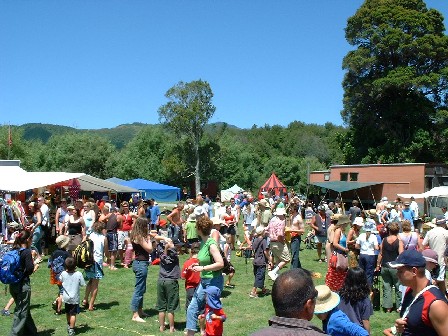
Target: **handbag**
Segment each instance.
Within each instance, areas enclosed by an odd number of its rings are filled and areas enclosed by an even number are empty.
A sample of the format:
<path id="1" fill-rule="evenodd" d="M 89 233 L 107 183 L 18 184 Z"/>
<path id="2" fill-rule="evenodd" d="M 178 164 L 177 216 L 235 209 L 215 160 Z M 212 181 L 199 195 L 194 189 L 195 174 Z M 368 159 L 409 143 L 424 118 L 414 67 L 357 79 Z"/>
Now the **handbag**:
<path id="1" fill-rule="evenodd" d="M 337 257 L 335 253 L 333 253 L 330 258 L 329 264 L 331 266 L 329 267 L 336 268 L 337 264 Z"/>
<path id="2" fill-rule="evenodd" d="M 344 271 L 348 269 L 348 258 L 346 254 L 339 253 L 335 253 L 337 254 L 336 269 L 340 271 Z"/>
<path id="3" fill-rule="evenodd" d="M 379 275 L 375 275 L 373 281 L 373 286 L 372 290 L 373 294 L 372 302 L 373 308 L 375 311 L 379 311 L 381 307 L 380 300 L 380 284 Z"/>

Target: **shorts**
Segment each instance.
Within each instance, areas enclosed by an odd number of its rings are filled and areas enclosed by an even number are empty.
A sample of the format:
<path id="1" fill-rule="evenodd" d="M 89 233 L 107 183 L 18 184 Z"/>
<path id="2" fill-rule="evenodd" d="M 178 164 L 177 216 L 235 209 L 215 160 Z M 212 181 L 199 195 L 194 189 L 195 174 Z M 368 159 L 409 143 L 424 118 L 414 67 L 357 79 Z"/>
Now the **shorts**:
<path id="1" fill-rule="evenodd" d="M 107 232 L 106 237 L 107 235 L 108 247 L 109 252 L 114 252 L 118 251 L 118 236 L 117 232 Z"/>
<path id="2" fill-rule="evenodd" d="M 85 269 L 85 278 L 88 280 L 93 279 L 97 279 L 99 280 L 103 278 L 104 274 L 102 267 L 103 266 L 96 262 L 90 267 Z"/>
<path id="3" fill-rule="evenodd" d="M 315 236 L 314 239 L 315 243 L 321 243 L 323 244 L 327 242 L 327 237 L 325 236 Z"/>
<path id="4" fill-rule="evenodd" d="M 290 256 L 288 248 L 286 244 L 278 242 L 272 242 L 271 240 L 270 245 L 270 249 L 275 260 L 280 260 L 285 262 L 289 262 L 290 260 Z"/>
<path id="5" fill-rule="evenodd" d="M 236 230 L 235 225 L 230 225 L 227 229 L 227 233 L 233 236 L 236 235 Z"/>
<path id="6" fill-rule="evenodd" d="M 156 309 L 160 312 L 164 312 L 173 313 L 179 306 L 179 285 L 177 280 L 163 280 L 159 279 L 157 283 L 157 302 Z"/>
<path id="7" fill-rule="evenodd" d="M 253 267 L 253 271 L 255 279 L 254 283 L 254 287 L 257 288 L 263 289 L 265 286 L 265 279 L 266 265 L 258 265 L 260 266 L 254 265 Z"/>
<path id="8" fill-rule="evenodd" d="M 67 315 L 73 316 L 77 315 L 80 311 L 80 309 L 79 304 L 73 304 L 65 303 L 65 311 Z"/>
<path id="9" fill-rule="evenodd" d="M 129 237 L 129 231 L 119 231 L 117 232 L 118 238 L 118 250 L 125 250 L 126 248 L 125 244 L 124 243 L 125 239 Z"/>
<path id="10" fill-rule="evenodd" d="M 440 267 L 439 273 L 436 280 L 437 281 L 445 281 L 445 275 L 446 269 L 446 265 L 440 265 L 439 263 Z"/>

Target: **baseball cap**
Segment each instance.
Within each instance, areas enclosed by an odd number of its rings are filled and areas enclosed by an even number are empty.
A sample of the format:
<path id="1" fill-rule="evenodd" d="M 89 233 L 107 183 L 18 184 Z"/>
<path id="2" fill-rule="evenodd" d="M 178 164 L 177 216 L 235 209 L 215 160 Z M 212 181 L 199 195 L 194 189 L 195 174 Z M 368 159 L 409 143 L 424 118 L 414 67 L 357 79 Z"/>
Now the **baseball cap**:
<path id="1" fill-rule="evenodd" d="M 430 249 L 427 249 L 423 250 L 422 254 L 425 260 L 433 263 L 438 264 L 438 256 L 436 252 L 434 250 Z"/>
<path id="2" fill-rule="evenodd" d="M 390 267 L 394 268 L 398 268 L 406 266 L 417 267 L 425 267 L 426 265 L 426 261 L 422 254 L 416 250 L 406 250 L 398 256 L 396 260 L 388 263 Z"/>
<path id="3" fill-rule="evenodd" d="M 204 289 L 204 290 L 207 295 L 206 296 L 206 301 L 209 307 L 213 309 L 221 309 L 222 305 L 220 300 L 221 292 L 219 288 L 215 286 L 209 286 Z"/>

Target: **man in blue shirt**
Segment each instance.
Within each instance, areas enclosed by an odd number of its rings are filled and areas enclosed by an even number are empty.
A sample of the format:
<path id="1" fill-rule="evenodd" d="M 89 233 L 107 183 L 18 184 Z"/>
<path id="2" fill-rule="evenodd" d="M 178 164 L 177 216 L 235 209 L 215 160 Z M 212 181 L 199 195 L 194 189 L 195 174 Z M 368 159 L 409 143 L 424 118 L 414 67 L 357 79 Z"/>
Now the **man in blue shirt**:
<path id="1" fill-rule="evenodd" d="M 161 212 L 157 202 L 153 199 L 151 199 L 150 202 L 149 210 L 150 218 L 150 228 L 153 230 L 159 230 L 159 225 Z"/>

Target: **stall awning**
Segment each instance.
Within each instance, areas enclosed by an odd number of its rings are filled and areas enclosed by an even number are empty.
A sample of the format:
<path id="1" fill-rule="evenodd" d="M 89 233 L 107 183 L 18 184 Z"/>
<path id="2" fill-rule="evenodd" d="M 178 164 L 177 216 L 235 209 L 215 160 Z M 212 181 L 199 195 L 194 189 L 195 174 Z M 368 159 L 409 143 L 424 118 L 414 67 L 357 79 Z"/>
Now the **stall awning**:
<path id="1" fill-rule="evenodd" d="M 362 188 L 374 185 L 382 184 L 384 182 L 358 182 L 336 181 L 332 181 L 330 182 L 315 182 L 311 183 L 311 184 L 319 187 L 328 189 L 333 190 L 337 192 L 343 192 Z"/>

